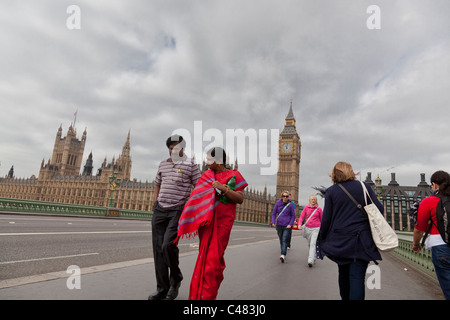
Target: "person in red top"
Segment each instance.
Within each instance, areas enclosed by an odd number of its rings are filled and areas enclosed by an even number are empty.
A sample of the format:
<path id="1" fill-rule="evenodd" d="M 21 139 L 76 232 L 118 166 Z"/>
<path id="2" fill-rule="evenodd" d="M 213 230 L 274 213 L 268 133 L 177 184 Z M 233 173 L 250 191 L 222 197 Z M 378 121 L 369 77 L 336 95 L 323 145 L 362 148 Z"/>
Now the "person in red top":
<path id="1" fill-rule="evenodd" d="M 437 230 L 436 208 L 440 199 L 438 195 L 443 195 L 450 196 L 450 175 L 444 171 L 436 171 L 431 177 L 431 187 L 436 196 L 430 196 L 421 201 L 418 209 L 417 220 L 414 230 L 413 242 L 413 246 L 412 250 L 417 253 L 421 252 L 422 247 L 420 243 L 421 238 L 428 229 L 430 219 L 432 224 L 430 234 L 425 243 L 425 248 L 432 251 L 432 259 L 435 269 L 435 271 L 446 300 L 450 300 L 450 245 L 446 244 Z"/>

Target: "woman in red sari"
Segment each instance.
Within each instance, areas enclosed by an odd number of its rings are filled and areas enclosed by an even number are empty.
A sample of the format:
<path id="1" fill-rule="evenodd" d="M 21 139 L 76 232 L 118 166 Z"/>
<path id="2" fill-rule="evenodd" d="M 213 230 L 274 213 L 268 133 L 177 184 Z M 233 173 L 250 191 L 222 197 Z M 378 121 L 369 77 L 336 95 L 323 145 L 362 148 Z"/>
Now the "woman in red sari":
<path id="1" fill-rule="evenodd" d="M 224 150 L 216 147 L 207 152 L 207 163 L 209 170 L 203 173 L 192 193 L 186 205 L 180 218 L 177 242 L 184 234 L 190 236 L 198 234 L 200 239 L 198 256 L 191 281 L 189 296 L 189 300 L 215 300 L 221 283 L 223 279 L 223 272 L 225 268 L 224 254 L 228 243 L 236 212 L 236 205 L 243 203 L 243 190 L 248 185 L 238 170 L 226 170 L 225 164 L 226 154 Z"/>

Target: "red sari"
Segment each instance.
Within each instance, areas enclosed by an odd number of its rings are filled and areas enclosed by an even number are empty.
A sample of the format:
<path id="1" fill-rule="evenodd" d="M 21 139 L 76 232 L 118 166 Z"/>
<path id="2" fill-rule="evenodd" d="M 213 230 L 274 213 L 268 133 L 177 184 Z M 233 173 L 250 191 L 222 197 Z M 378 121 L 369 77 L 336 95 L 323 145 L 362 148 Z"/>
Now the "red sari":
<path id="1" fill-rule="evenodd" d="M 200 239 L 198 256 L 191 281 L 189 296 L 189 300 L 215 300 L 217 296 L 220 285 L 223 279 L 223 272 L 225 268 L 224 253 L 229 241 L 231 230 L 234 222 L 236 210 L 236 204 L 229 201 L 222 202 L 215 192 L 211 185 L 214 179 L 225 185 L 235 174 L 236 183 L 234 191 L 242 191 L 248 185 L 238 170 L 228 170 L 214 174 L 213 170 L 208 170 L 202 175 L 184 209 L 180 219 L 178 234 L 178 239 L 185 234 L 195 235 L 197 231 Z M 210 200 L 214 196 L 214 203 Z M 204 186 L 209 184 L 209 188 Z"/>

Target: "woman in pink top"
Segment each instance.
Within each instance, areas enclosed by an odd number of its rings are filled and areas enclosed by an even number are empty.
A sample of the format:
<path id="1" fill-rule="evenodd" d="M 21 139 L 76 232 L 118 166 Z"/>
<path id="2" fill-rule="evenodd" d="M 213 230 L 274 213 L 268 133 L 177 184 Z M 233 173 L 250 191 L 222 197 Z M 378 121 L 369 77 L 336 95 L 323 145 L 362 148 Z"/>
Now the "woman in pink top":
<path id="1" fill-rule="evenodd" d="M 317 203 L 317 199 L 315 195 L 310 195 L 309 200 L 309 204 L 303 209 L 299 219 L 299 230 L 303 230 L 303 235 L 307 240 L 309 248 L 308 265 L 310 267 L 312 267 L 315 261 L 316 253 L 316 242 L 318 235 L 322 218 L 322 210 Z M 303 224 L 303 220 L 307 220 L 305 224 Z"/>

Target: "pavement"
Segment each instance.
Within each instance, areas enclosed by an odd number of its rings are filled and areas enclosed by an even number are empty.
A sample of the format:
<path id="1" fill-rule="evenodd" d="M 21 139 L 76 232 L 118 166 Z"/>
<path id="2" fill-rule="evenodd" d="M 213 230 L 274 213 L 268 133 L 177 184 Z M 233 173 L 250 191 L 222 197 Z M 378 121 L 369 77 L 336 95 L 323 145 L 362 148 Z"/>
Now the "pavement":
<path id="1" fill-rule="evenodd" d="M 340 300 L 337 278 L 338 276 L 337 265 L 328 259 L 318 260 L 311 269 L 307 264 L 307 241 L 301 237 L 299 232 L 293 231 L 292 247 L 288 252 L 286 263 L 281 263 L 279 259 L 280 251 L 278 240 L 265 240 L 253 243 L 232 245 L 227 248 L 225 256 L 226 268 L 224 274 L 224 280 L 219 291 L 217 300 Z M 149 258 L 80 269 L 79 288 L 69 289 L 67 283 L 72 284 L 77 283 L 67 277 L 72 276 L 64 271 L 15 279 L 0 281 L 0 300 L 146 300 L 148 296 L 156 290 L 156 286 L 153 259 Z M 367 273 L 366 300 L 444 300 L 439 284 L 406 265 L 390 253 L 383 253 L 383 261 L 379 264 L 379 268 L 372 264 L 372 271 Z M 184 276 L 177 301 L 185 301 L 188 297 L 190 279 L 198 252 L 188 252 L 180 255 L 180 266 Z"/>

